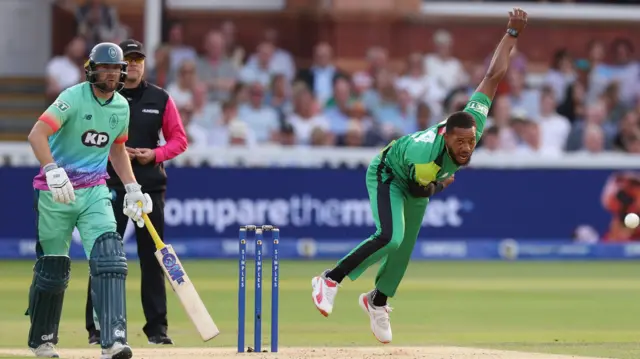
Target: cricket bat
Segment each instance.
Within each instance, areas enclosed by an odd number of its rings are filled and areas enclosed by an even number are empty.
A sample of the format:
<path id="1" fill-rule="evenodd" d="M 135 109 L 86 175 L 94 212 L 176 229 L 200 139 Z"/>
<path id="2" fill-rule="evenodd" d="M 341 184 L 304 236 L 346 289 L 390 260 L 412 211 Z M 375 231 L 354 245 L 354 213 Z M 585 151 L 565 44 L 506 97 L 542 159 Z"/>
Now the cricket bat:
<path id="1" fill-rule="evenodd" d="M 161 239 L 147 215 L 143 214 L 144 223 L 152 238 L 156 247 L 155 255 L 174 291 L 177 295 L 187 314 L 199 333 L 203 341 L 207 341 L 217 336 L 220 332 L 218 328 L 212 319 L 205 306 L 198 294 L 193 284 L 190 280 L 179 259 L 171 245 L 166 245 Z"/>

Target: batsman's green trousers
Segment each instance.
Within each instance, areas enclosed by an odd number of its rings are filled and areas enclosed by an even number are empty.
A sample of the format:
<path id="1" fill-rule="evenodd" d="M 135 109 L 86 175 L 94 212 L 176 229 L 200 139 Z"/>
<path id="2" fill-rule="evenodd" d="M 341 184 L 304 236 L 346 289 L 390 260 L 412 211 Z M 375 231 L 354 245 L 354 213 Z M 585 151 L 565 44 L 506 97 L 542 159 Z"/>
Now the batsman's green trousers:
<path id="1" fill-rule="evenodd" d="M 69 251 L 74 227 L 78 228 L 85 254 L 88 259 L 96 239 L 103 234 L 109 232 L 116 232 L 116 222 L 112 206 L 111 193 L 106 185 L 99 185 L 91 187 L 78 189 L 75 190 L 76 201 L 69 204 L 54 202 L 51 192 L 42 190 L 35 190 L 35 207 L 37 219 L 37 240 L 36 250 L 38 257 L 45 255 L 69 255 Z"/>

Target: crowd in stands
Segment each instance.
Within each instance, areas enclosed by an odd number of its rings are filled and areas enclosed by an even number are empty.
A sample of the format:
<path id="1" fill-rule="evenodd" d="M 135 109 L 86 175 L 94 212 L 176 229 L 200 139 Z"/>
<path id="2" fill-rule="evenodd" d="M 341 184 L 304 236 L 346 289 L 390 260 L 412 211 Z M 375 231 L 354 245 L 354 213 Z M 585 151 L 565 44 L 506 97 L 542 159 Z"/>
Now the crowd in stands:
<path id="1" fill-rule="evenodd" d="M 147 49 L 148 55 L 154 57 L 154 66 L 146 68 L 146 79 L 166 89 L 180 109 L 192 148 L 272 144 L 312 146 L 379 147 L 402 135 L 427 128 L 445 119 L 448 114 L 462 109 L 485 73 L 491 56 L 490 51 L 472 67 L 466 66 L 455 56 L 456 41 L 448 31 L 440 30 L 432 36 L 432 52 L 409 54 L 400 72 L 392 70 L 387 49 L 372 46 L 365 55 L 367 67 L 352 73 L 343 72 L 336 64 L 332 47 L 326 43 L 315 44 L 312 66 L 298 67 L 291 53 L 279 45 L 277 32 L 271 28 L 265 31 L 263 41 L 255 48 L 246 48 L 235 41 L 235 24 L 227 21 L 214 28 L 203 37 L 201 50 L 184 44 L 183 24 L 171 24 L 167 42 L 156 49 Z M 517 49 L 513 51 L 510 69 L 495 98 L 478 151 L 515 153 L 554 156 L 567 152 L 597 153 L 607 151 L 640 152 L 640 90 L 639 84 L 640 69 L 632 44 L 626 39 L 605 42 L 595 39 L 578 55 L 559 48 L 536 87 L 528 85 L 527 57 Z M 77 11 L 79 19 L 91 18 L 98 30 L 89 26 L 80 26 L 77 38 L 70 43 L 65 55 L 52 59 L 48 67 L 50 78 L 49 95 L 53 96 L 64 88 L 83 80 L 82 61 L 87 48 L 99 41 L 119 41 L 128 35 L 117 25 L 117 15 L 107 9 L 86 8 Z"/>

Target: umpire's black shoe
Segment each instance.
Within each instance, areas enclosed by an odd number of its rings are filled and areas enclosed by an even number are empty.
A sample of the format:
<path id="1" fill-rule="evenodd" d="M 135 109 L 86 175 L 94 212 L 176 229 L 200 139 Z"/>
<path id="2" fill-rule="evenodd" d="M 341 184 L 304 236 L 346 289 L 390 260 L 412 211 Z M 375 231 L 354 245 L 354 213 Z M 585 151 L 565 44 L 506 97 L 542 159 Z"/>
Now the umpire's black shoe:
<path id="1" fill-rule="evenodd" d="M 166 335 L 158 335 L 154 336 L 150 336 L 148 339 L 148 344 L 165 345 L 172 345 L 174 344 L 171 338 Z"/>
<path id="2" fill-rule="evenodd" d="M 100 331 L 93 331 L 89 334 L 89 338 L 88 341 L 89 345 L 99 345 L 100 343 Z"/>

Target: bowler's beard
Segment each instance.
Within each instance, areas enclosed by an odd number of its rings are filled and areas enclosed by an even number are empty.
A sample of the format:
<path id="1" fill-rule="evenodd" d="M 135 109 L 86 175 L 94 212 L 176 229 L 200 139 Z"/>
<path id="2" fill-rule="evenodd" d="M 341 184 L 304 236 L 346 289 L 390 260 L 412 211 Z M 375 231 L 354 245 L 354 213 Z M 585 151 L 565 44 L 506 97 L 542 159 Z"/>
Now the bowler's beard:
<path id="1" fill-rule="evenodd" d="M 460 167 L 464 167 L 469 165 L 472 157 L 473 155 L 473 150 L 471 153 L 466 163 L 459 163 L 457 159 L 454 152 L 450 150 L 448 146 L 445 145 L 446 150 L 449 155 L 449 156 L 456 166 Z"/>

